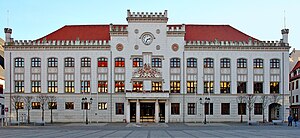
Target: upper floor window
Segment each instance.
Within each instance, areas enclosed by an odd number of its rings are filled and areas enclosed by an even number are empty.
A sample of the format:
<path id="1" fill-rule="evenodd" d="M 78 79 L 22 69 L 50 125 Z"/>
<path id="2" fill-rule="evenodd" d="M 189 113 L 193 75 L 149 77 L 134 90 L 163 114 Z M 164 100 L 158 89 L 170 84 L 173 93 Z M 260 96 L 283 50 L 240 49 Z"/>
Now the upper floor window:
<path id="1" fill-rule="evenodd" d="M 98 81 L 98 92 L 107 92 L 108 86 L 108 82 L 106 81 Z"/>
<path id="2" fill-rule="evenodd" d="M 221 81 L 220 84 L 220 92 L 223 93 L 230 93 L 230 82 Z"/>
<path id="3" fill-rule="evenodd" d="M 24 81 L 15 81 L 15 92 L 18 93 L 24 93 Z"/>
<path id="4" fill-rule="evenodd" d="M 41 91 L 41 81 L 32 81 L 31 84 L 31 89 L 32 93 L 40 93 Z"/>
<path id="5" fill-rule="evenodd" d="M 133 61 L 133 67 L 142 67 L 143 65 L 143 59 L 141 58 L 134 58 Z"/>
<path id="6" fill-rule="evenodd" d="M 270 68 L 279 68 L 280 67 L 280 63 L 279 59 L 271 59 L 270 62 Z"/>
<path id="7" fill-rule="evenodd" d="M 171 93 L 180 93 L 180 81 L 171 81 L 170 84 L 170 89 Z"/>
<path id="8" fill-rule="evenodd" d="M 57 67 L 58 65 L 58 59 L 56 58 L 48 58 L 48 67 Z"/>
<path id="9" fill-rule="evenodd" d="M 123 58 L 115 58 L 115 67 L 125 67 L 125 59 Z"/>
<path id="10" fill-rule="evenodd" d="M 226 58 L 222 58 L 220 61 L 221 66 L 220 64 L 221 68 L 230 68 L 230 59 Z"/>
<path id="11" fill-rule="evenodd" d="M 143 90 L 143 81 L 134 81 L 133 84 L 133 91 L 138 92 L 144 91 Z"/>
<path id="12" fill-rule="evenodd" d="M 187 81 L 187 93 L 196 93 L 197 91 L 197 81 Z"/>
<path id="13" fill-rule="evenodd" d="M 84 93 L 89 93 L 90 91 L 90 81 L 81 81 L 81 92 Z"/>
<path id="14" fill-rule="evenodd" d="M 180 58 L 171 58 L 170 61 L 170 67 L 173 68 L 180 68 Z"/>
<path id="15" fill-rule="evenodd" d="M 214 60 L 211 58 L 205 58 L 204 61 L 204 68 L 213 68 L 214 66 Z"/>
<path id="16" fill-rule="evenodd" d="M 279 91 L 279 82 L 270 82 L 270 93 L 272 94 L 273 93 L 277 93 L 278 95 Z"/>
<path id="17" fill-rule="evenodd" d="M 91 58 L 85 57 L 86 58 L 81 58 L 81 67 L 91 67 Z"/>
<path id="18" fill-rule="evenodd" d="M 39 58 L 32 58 L 31 61 L 31 67 L 41 67 L 41 59 Z"/>
<path id="19" fill-rule="evenodd" d="M 254 93 L 263 93 L 263 82 L 254 82 Z"/>
<path id="20" fill-rule="evenodd" d="M 187 61 L 187 67 L 196 68 L 197 68 L 197 59 L 195 58 L 188 58 Z"/>
<path id="21" fill-rule="evenodd" d="M 101 58 L 98 58 L 98 67 L 108 67 L 108 63 L 107 58 L 103 57 L 99 57 Z"/>
<path id="22" fill-rule="evenodd" d="M 24 67 L 24 58 L 15 58 L 15 67 Z"/>
<path id="23" fill-rule="evenodd" d="M 152 85 L 152 91 L 154 92 L 158 92 L 162 91 L 162 82 L 154 82 L 153 80 Z"/>
<path id="24" fill-rule="evenodd" d="M 115 81 L 115 92 L 125 92 L 125 82 L 123 81 Z"/>
<path id="25" fill-rule="evenodd" d="M 241 58 L 239 59 L 237 59 L 237 68 L 247 68 L 247 59 Z"/>
<path id="26" fill-rule="evenodd" d="M 212 81 L 204 81 L 204 93 L 214 93 L 214 82 Z"/>
<path id="27" fill-rule="evenodd" d="M 75 62 L 74 58 L 68 57 L 70 58 L 65 58 L 65 67 L 74 67 L 75 63 Z"/>
<path id="28" fill-rule="evenodd" d="M 256 68 L 263 68 L 263 59 L 254 59 L 253 63 L 253 67 Z"/>
<path id="29" fill-rule="evenodd" d="M 156 67 L 161 68 L 162 66 L 162 62 L 160 58 L 152 58 L 152 67 Z"/>

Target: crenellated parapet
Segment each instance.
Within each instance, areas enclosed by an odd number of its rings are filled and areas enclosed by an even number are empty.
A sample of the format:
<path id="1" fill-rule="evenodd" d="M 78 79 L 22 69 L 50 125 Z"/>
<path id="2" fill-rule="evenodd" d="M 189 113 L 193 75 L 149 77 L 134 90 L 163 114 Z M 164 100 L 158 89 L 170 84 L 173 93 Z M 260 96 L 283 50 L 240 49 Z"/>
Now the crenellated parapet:
<path id="1" fill-rule="evenodd" d="M 240 50 L 244 49 L 243 50 L 247 49 L 252 50 L 256 49 L 257 50 L 262 49 L 266 50 L 267 49 L 272 49 L 274 50 L 279 49 L 283 50 L 282 49 L 288 50 L 290 47 L 288 43 L 283 43 L 280 41 L 251 41 L 253 40 L 245 41 L 220 41 L 216 40 L 214 41 L 186 41 L 186 43 L 185 48 L 188 50 L 194 49 L 208 50 L 206 49 L 213 50 Z"/>
<path id="2" fill-rule="evenodd" d="M 163 12 L 132 12 L 129 10 L 127 10 L 127 21 L 130 22 L 152 22 L 167 23 L 168 19 L 167 14 L 167 10 L 166 10 Z"/>
<path id="3" fill-rule="evenodd" d="M 184 37 L 185 33 L 185 24 L 181 24 L 183 25 L 171 25 L 167 26 L 167 36 L 173 36 Z"/>
<path id="4" fill-rule="evenodd" d="M 127 25 L 116 25 L 110 24 L 110 29 L 109 27 L 110 31 L 110 35 L 113 36 L 127 36 L 128 34 L 127 26 L 128 27 Z"/>

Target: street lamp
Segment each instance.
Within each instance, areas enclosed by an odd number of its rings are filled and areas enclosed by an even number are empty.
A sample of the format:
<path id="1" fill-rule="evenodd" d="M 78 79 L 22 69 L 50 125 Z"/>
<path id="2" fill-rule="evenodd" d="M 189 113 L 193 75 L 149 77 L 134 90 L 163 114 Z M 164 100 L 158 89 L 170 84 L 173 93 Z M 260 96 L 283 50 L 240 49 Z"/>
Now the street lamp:
<path id="1" fill-rule="evenodd" d="M 210 98 L 209 97 L 205 97 L 204 100 L 200 97 L 199 100 L 201 105 L 203 105 L 203 110 L 205 119 L 204 117 L 204 124 L 208 123 L 207 122 L 206 118 L 205 105 L 206 103 L 210 104 Z"/>
<path id="2" fill-rule="evenodd" d="M 86 124 L 88 124 L 88 114 L 87 110 L 89 110 L 90 108 L 90 103 L 91 105 L 93 100 L 91 97 L 88 101 L 88 98 L 85 97 L 83 98 L 82 99 L 83 110 L 84 108 L 86 111 Z"/>

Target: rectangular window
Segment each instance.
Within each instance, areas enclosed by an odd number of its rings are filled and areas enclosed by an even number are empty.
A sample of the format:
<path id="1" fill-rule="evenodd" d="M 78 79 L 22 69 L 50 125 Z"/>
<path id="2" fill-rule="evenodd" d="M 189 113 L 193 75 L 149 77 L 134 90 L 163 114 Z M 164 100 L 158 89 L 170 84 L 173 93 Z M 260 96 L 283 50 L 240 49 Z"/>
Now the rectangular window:
<path id="1" fill-rule="evenodd" d="M 24 103 L 22 102 L 16 102 L 15 105 L 16 109 L 24 109 Z"/>
<path id="2" fill-rule="evenodd" d="M 99 102 L 98 105 L 98 110 L 107 110 L 107 103 L 105 102 Z"/>
<path id="3" fill-rule="evenodd" d="M 32 102 L 32 106 L 31 104 L 32 109 L 40 109 L 41 105 L 40 107 L 40 102 Z"/>
<path id="4" fill-rule="evenodd" d="M 125 59 L 123 58 L 115 58 L 115 67 L 125 67 Z"/>
<path id="5" fill-rule="evenodd" d="M 297 79 L 296 81 L 296 89 L 300 88 L 299 87 L 299 83 Z"/>
<path id="6" fill-rule="evenodd" d="M 32 93 L 40 93 L 41 91 L 41 81 L 31 81 L 31 89 Z"/>
<path id="7" fill-rule="evenodd" d="M 154 67 L 161 68 L 162 66 L 162 62 L 160 58 L 152 58 L 152 67 Z"/>
<path id="8" fill-rule="evenodd" d="M 170 89 L 171 93 L 180 93 L 180 81 L 171 81 L 170 84 Z"/>
<path id="9" fill-rule="evenodd" d="M 296 102 L 295 101 L 294 98 L 296 97 L 292 96 L 292 103 Z"/>
<path id="10" fill-rule="evenodd" d="M 238 115 L 242 115 L 240 114 L 245 115 L 246 115 L 246 103 L 238 103 Z"/>
<path id="11" fill-rule="evenodd" d="M 237 82 L 237 93 L 247 93 L 247 82 Z"/>
<path id="12" fill-rule="evenodd" d="M 124 103 L 116 103 L 116 115 L 124 115 Z"/>
<path id="13" fill-rule="evenodd" d="M 171 115 L 179 115 L 180 113 L 180 104 L 178 103 L 171 103 Z"/>
<path id="14" fill-rule="evenodd" d="M 254 115 L 262 115 L 262 103 L 255 103 L 254 106 Z"/>
<path id="15" fill-rule="evenodd" d="M 300 96 L 296 95 L 296 103 L 300 102 L 299 101 L 299 97 Z"/>
<path id="16" fill-rule="evenodd" d="M 74 58 L 65 58 L 65 67 L 74 67 L 75 65 L 75 63 Z"/>
<path id="17" fill-rule="evenodd" d="M 196 93 L 197 91 L 197 81 L 187 81 L 187 93 Z"/>
<path id="18" fill-rule="evenodd" d="M 133 61 L 133 67 L 142 67 L 143 65 L 143 59 L 141 58 L 134 58 Z"/>
<path id="19" fill-rule="evenodd" d="M 162 90 L 162 82 L 152 82 L 152 91 L 155 92 L 161 92 Z"/>
<path id="20" fill-rule="evenodd" d="M 220 92 L 223 93 L 230 93 L 230 82 L 220 82 Z"/>
<path id="21" fill-rule="evenodd" d="M 204 93 L 214 93 L 214 82 L 212 81 L 204 81 Z"/>
<path id="22" fill-rule="evenodd" d="M 24 81 L 15 81 L 15 92 L 18 93 L 24 93 Z"/>
<path id="23" fill-rule="evenodd" d="M 81 81 L 81 92 L 84 93 L 89 93 L 90 91 L 90 81 Z"/>
<path id="24" fill-rule="evenodd" d="M 292 89 L 293 91 L 295 87 L 294 86 L 294 82 L 290 82 L 292 83 Z"/>
<path id="25" fill-rule="evenodd" d="M 205 114 L 208 115 L 213 115 L 213 103 L 206 103 L 204 104 L 205 108 Z"/>
<path id="26" fill-rule="evenodd" d="M 65 109 L 68 110 L 74 110 L 74 102 L 65 102 Z"/>
<path id="27" fill-rule="evenodd" d="M 221 115 L 230 115 L 230 103 L 221 103 Z"/>
<path id="28" fill-rule="evenodd" d="M 57 109 L 57 102 L 48 102 L 48 109 Z"/>
<path id="29" fill-rule="evenodd" d="M 24 58 L 15 58 L 15 67 L 24 67 Z"/>
<path id="30" fill-rule="evenodd" d="M 142 92 L 143 90 L 143 81 L 134 81 L 133 84 L 133 91 L 136 92 Z"/>
<path id="31" fill-rule="evenodd" d="M 103 58 L 105 57 L 101 58 L 98 58 L 98 67 L 108 67 L 108 65 L 107 58 Z"/>
<path id="32" fill-rule="evenodd" d="M 188 103 L 188 115 L 195 115 L 196 113 L 196 104 L 194 103 Z"/>
<path id="33" fill-rule="evenodd" d="M 98 81 L 98 92 L 101 93 L 107 93 L 108 87 L 108 82 L 106 81 Z"/>
<path id="34" fill-rule="evenodd" d="M 3 94 L 3 86 L 4 85 L 0 84 L 0 94 Z"/>
<path id="35" fill-rule="evenodd" d="M 263 83 L 261 82 L 254 82 L 254 93 L 263 93 Z"/>
<path id="36" fill-rule="evenodd" d="M 51 93 L 57 93 L 58 91 L 57 81 L 48 81 L 48 92 Z"/>
<path id="37" fill-rule="evenodd" d="M 115 81 L 115 92 L 125 92 L 125 86 L 124 81 Z"/>
<path id="38" fill-rule="evenodd" d="M 270 62 L 270 68 L 279 68 L 280 67 L 280 63 L 279 59 L 271 59 Z"/>
<path id="39" fill-rule="evenodd" d="M 58 59 L 56 58 L 48 58 L 48 67 L 57 67 L 58 65 Z"/>
<path id="40" fill-rule="evenodd" d="M 68 93 L 74 93 L 75 91 L 74 81 L 65 81 L 65 92 Z"/>
<path id="41" fill-rule="evenodd" d="M 273 93 L 279 94 L 279 82 L 270 82 L 270 91 L 271 95 Z"/>

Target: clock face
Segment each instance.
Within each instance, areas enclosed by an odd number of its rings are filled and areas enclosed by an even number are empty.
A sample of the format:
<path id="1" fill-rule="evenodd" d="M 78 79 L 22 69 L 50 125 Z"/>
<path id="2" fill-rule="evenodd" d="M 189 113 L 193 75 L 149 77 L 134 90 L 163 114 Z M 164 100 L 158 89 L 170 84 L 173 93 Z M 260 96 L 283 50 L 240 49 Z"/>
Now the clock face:
<path id="1" fill-rule="evenodd" d="M 150 45 L 152 43 L 153 39 L 153 35 L 149 33 L 146 33 L 141 36 L 142 42 L 146 45 Z"/>

